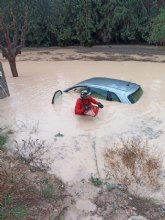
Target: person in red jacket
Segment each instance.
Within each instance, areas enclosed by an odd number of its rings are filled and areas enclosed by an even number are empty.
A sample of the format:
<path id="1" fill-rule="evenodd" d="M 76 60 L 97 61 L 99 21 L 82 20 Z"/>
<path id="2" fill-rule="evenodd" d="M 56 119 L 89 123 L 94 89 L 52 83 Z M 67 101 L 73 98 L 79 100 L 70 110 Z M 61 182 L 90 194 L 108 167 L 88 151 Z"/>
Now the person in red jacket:
<path id="1" fill-rule="evenodd" d="M 84 89 L 80 93 L 80 98 L 77 99 L 75 109 L 75 114 L 80 115 L 86 115 L 95 117 L 98 114 L 99 108 L 103 108 L 103 105 L 99 102 L 90 96 L 88 91 Z M 96 105 L 93 105 L 94 104 Z"/>

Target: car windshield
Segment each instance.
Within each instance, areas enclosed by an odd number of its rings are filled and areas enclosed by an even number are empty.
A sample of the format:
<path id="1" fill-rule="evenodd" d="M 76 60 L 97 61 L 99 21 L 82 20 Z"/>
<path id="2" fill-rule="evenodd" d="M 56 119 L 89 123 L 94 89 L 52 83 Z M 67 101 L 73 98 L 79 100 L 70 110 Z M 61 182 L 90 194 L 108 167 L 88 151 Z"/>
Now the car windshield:
<path id="1" fill-rule="evenodd" d="M 132 104 L 137 102 L 139 100 L 143 93 L 143 91 L 141 87 L 139 87 L 136 91 L 128 96 L 128 98 Z"/>

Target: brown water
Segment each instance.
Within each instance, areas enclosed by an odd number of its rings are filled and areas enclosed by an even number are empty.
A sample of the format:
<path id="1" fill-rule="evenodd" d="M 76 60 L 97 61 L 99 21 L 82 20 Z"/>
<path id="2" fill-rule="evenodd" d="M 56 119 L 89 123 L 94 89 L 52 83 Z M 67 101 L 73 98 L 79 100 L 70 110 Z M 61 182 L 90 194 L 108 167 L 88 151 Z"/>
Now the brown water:
<path id="1" fill-rule="evenodd" d="M 27 139 L 30 137 L 43 139 L 48 143 L 50 150 L 49 155 L 53 161 L 51 165 L 51 172 L 55 173 L 65 181 L 71 183 L 84 178 L 88 178 L 91 173 L 96 173 L 96 169 L 92 144 L 95 143 L 101 176 L 104 177 L 104 167 L 103 152 L 104 148 L 110 146 L 121 137 L 139 136 L 148 140 L 151 144 L 155 144 L 160 151 L 164 153 L 165 134 L 165 113 L 164 115 L 165 101 L 164 97 L 165 91 L 165 75 L 164 71 L 165 67 L 164 63 L 129 61 L 118 62 L 106 61 L 79 61 L 18 61 L 17 63 L 19 74 L 19 78 L 12 78 L 7 61 L 2 63 L 5 71 L 11 96 L 0 101 L 0 128 L 11 129 L 15 132 L 11 137 L 11 141 L 15 139 L 21 142 L 22 139 Z M 98 76 L 109 77 L 118 79 L 127 80 L 140 84 L 144 91 L 144 95 L 137 104 L 129 105 L 114 102 L 100 101 L 105 105 L 96 118 L 77 116 L 74 115 L 74 107 L 78 95 L 66 93 L 52 105 L 51 100 L 55 90 L 64 89 L 82 80 Z M 59 132 L 65 136 L 62 137 L 55 137 Z"/>

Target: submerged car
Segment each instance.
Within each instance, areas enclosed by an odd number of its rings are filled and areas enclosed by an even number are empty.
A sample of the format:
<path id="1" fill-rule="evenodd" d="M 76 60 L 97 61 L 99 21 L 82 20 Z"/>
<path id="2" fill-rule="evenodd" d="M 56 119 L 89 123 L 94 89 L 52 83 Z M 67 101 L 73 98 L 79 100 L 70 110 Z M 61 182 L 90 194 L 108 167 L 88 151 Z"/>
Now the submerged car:
<path id="1" fill-rule="evenodd" d="M 127 81 L 109 78 L 101 77 L 93 77 L 95 78 L 88 79 L 78 83 L 64 90 L 63 92 L 71 92 L 69 91 L 79 92 L 83 89 L 87 89 L 91 95 L 93 97 L 106 100 L 109 101 L 115 101 L 128 104 L 133 104 L 137 102 L 141 97 L 143 93 L 143 91 L 140 85 Z M 59 90 L 55 92 L 52 101 L 53 104 L 54 102 L 55 97 L 60 91 L 61 95 L 63 91 Z"/>

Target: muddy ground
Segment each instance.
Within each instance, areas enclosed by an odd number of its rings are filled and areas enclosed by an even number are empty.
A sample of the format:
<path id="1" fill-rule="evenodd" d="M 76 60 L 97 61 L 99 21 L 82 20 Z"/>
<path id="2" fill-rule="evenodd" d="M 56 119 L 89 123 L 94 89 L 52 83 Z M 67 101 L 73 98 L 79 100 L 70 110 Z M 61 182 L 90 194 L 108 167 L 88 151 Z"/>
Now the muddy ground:
<path id="1" fill-rule="evenodd" d="M 39 61 L 43 60 L 52 61 L 67 61 L 65 60 L 71 61 L 75 60 L 96 61 L 134 61 L 153 62 L 157 62 L 164 63 L 165 61 L 165 47 L 156 46 L 130 45 L 107 45 L 105 46 L 100 46 L 86 47 L 76 46 L 60 48 L 61 47 L 41 48 L 24 48 L 21 55 L 17 56 L 17 60 L 20 61 L 25 61 L 29 60 L 34 61 Z M 2 58 L 2 62 L 6 60 Z"/>
<path id="2" fill-rule="evenodd" d="M 69 220 L 81 220 L 85 219 L 98 220 L 115 220 L 119 219 L 126 220 L 131 216 L 143 216 L 150 220 L 161 220 L 165 219 L 165 213 L 162 205 L 158 204 L 153 201 L 139 198 L 128 193 L 127 188 L 120 184 L 112 184 L 106 181 L 90 181 L 83 180 L 70 186 L 63 183 L 61 180 L 41 169 L 37 169 L 29 164 L 22 158 L 14 157 L 10 155 L 5 151 L 0 150 L 0 197 L 0 220 L 7 220 L 25 219 L 30 220 L 60 220 L 64 219 Z"/>

